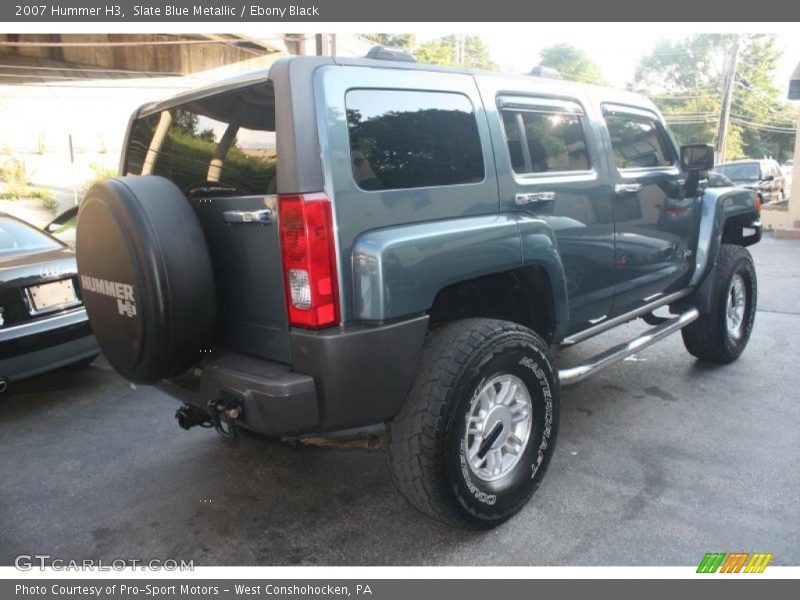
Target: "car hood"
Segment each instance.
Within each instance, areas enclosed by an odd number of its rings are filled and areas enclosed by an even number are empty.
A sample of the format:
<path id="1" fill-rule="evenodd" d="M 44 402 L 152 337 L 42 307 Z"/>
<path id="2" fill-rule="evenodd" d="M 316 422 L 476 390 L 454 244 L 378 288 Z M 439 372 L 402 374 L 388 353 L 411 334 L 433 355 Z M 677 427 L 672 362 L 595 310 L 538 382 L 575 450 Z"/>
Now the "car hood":
<path id="1" fill-rule="evenodd" d="M 733 182 L 735 186 L 744 188 L 749 189 L 757 189 L 763 183 L 760 181 L 756 181 L 748 179 L 744 180 L 738 179 L 740 180 L 734 179 Z"/>
<path id="2" fill-rule="evenodd" d="M 40 252 L 30 252 L 17 255 L 0 257 L 0 285 L 35 282 L 37 280 L 49 280 L 60 279 L 77 274 L 77 264 L 74 251 L 66 247 Z"/>

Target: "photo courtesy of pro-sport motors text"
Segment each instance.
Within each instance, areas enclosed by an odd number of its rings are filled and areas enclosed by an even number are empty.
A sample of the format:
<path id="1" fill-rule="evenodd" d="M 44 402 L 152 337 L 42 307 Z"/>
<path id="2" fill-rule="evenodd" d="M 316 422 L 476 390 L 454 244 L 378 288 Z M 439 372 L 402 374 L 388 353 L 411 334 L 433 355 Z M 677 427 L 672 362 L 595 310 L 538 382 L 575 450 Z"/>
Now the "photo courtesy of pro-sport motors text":
<path id="1" fill-rule="evenodd" d="M 86 0 L 0 6 L 0 517 L 0 596 L 60 600 L 107 599 L 479 597 L 536 593 L 686 595 L 718 585 L 722 594 L 749 596 L 800 577 L 800 405 L 795 401 L 800 383 L 800 180 L 792 175 L 800 153 L 800 49 L 796 9 L 767 0 L 761 11 L 777 22 L 752 22 L 751 6 L 714 7 L 678 0 L 666 7 L 625 0 L 609 4 L 519 5 L 508 0 L 471 4 L 334 0 L 325 3 Z"/>

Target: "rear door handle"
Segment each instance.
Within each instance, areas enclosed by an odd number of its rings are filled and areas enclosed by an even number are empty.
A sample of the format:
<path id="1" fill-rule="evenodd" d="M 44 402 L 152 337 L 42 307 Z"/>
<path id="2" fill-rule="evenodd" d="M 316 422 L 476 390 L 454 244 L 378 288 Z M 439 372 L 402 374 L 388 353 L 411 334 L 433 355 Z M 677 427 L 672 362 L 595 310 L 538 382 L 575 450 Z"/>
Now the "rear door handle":
<path id="1" fill-rule="evenodd" d="M 622 183 L 614 185 L 614 190 L 616 194 L 629 194 L 641 192 L 643 188 L 643 185 L 639 183 Z"/>
<path id="2" fill-rule="evenodd" d="M 266 208 L 261 210 L 249 211 L 241 211 L 231 210 L 222 212 L 223 220 L 227 223 L 235 224 L 238 223 L 251 223 L 268 224 L 272 222 L 272 210 Z"/>
<path id="3" fill-rule="evenodd" d="M 549 202 L 555 200 L 556 194 L 554 191 L 541 191 L 543 192 L 520 193 L 516 194 L 514 199 L 515 205 L 522 206 L 533 204 L 540 202 Z"/>

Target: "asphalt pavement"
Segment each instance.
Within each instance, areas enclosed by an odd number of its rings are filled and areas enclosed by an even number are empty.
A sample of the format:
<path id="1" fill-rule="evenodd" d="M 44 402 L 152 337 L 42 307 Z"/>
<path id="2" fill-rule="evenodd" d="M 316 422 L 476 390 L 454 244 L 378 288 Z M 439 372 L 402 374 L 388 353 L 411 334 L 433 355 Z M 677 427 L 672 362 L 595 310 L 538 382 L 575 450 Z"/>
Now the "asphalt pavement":
<path id="1" fill-rule="evenodd" d="M 684 350 L 679 333 L 563 393 L 560 436 L 550 468 L 537 494 L 519 515 L 494 531 L 479 533 L 456 530 L 431 522 L 410 508 L 392 486 L 383 450 L 290 445 L 247 435 L 232 443 L 205 429 L 180 430 L 173 416 L 178 403 L 152 387 L 131 387 L 101 358 L 88 368 L 69 368 L 17 384 L 0 398 L 0 564 L 10 565 L 18 554 L 45 554 L 64 559 L 183 559 L 206 565 L 697 565 L 706 552 L 773 552 L 773 565 L 800 565 L 800 241 L 767 239 L 752 249 L 759 277 L 759 306 L 750 346 L 736 363 L 722 367 L 698 363 Z M 565 365 L 628 338 L 647 325 L 632 323 L 557 355 Z"/>

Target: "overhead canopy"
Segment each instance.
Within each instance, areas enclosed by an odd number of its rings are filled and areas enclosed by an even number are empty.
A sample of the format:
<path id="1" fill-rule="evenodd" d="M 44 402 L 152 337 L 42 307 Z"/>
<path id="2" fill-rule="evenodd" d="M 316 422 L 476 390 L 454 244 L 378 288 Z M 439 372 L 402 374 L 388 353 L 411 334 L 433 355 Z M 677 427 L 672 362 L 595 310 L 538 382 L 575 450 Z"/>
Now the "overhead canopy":
<path id="1" fill-rule="evenodd" d="M 800 100 L 800 64 L 799 62 L 790 80 L 790 84 L 789 88 L 788 97 L 791 100 Z"/>

